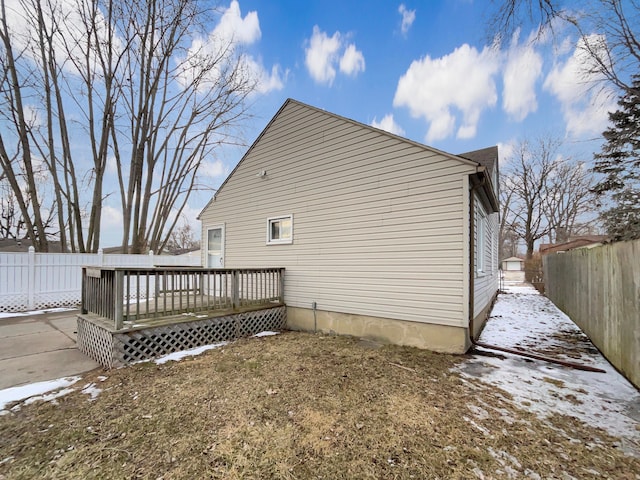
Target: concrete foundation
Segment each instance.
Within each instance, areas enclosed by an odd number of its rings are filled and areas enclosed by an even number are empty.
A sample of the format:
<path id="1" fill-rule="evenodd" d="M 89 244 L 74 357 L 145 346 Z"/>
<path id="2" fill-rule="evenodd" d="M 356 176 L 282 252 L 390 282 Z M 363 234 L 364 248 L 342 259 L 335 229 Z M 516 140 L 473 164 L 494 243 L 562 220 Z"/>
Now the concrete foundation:
<path id="1" fill-rule="evenodd" d="M 473 324 L 473 338 L 477 340 L 479 337 L 487 322 L 490 313 L 496 300 L 498 294 L 496 293 L 491 301 L 474 319 Z"/>
<path id="2" fill-rule="evenodd" d="M 447 326 L 368 316 L 333 312 L 293 307 L 287 307 L 287 328 L 292 330 L 311 331 L 316 331 L 354 336 L 373 340 L 377 342 L 416 347 L 444 353 L 465 353 L 470 347 L 468 328 Z"/>

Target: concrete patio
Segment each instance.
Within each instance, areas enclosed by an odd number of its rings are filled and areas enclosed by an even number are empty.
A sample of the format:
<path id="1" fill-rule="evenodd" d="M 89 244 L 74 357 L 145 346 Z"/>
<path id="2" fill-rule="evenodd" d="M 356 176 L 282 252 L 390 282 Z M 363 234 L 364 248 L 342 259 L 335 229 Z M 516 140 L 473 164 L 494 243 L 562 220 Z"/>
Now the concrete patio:
<path id="1" fill-rule="evenodd" d="M 79 374 L 101 367 L 98 363 L 81 353 L 76 346 L 77 310 L 68 311 L 26 314 L 10 317 L 0 318 L 0 389 Z"/>

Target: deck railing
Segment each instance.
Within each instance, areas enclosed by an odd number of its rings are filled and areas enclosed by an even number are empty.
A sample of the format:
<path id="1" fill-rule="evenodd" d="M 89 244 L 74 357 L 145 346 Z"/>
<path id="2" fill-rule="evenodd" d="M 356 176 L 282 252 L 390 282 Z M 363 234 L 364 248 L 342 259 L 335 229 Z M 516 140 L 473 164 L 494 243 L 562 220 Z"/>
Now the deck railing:
<path id="1" fill-rule="evenodd" d="M 82 286 L 82 314 L 91 313 L 113 321 L 115 330 L 121 330 L 126 325 L 144 319 L 164 317 L 189 313 L 197 315 L 219 310 L 237 310 L 247 307 L 280 304 L 284 304 L 284 268 L 238 269 L 209 269 L 190 267 L 137 268 L 102 267 L 84 267 Z"/>

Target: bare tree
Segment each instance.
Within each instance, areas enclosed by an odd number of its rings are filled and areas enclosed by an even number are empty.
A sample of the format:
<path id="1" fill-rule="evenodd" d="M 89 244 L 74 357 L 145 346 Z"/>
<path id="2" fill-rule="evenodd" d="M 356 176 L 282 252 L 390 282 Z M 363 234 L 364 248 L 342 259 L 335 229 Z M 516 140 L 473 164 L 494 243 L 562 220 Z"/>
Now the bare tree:
<path id="1" fill-rule="evenodd" d="M 211 29 L 218 11 L 207 0 L 160 0 L 141 2 L 118 0 L 19 0 L 9 16 L 5 0 L 0 0 L 0 105 L 2 132 L 0 136 L 0 160 L 3 175 L 16 198 L 27 236 L 33 238 L 37 249 L 45 252 L 48 242 L 34 173 L 38 164 L 48 170 L 46 194 L 52 198 L 61 246 L 76 251 L 96 251 L 99 245 L 103 200 L 110 195 L 119 195 L 123 213 L 122 247 L 138 254 L 148 249 L 161 251 L 196 185 L 200 163 L 223 143 L 237 143 L 234 131 L 247 116 L 246 98 L 256 88 L 256 76 L 233 40 Z M 7 21 L 8 16 L 19 19 L 15 29 Z M 105 183 L 110 174 L 114 183 Z"/>
<path id="2" fill-rule="evenodd" d="M 514 190 L 507 186 L 507 176 L 500 176 L 500 214 L 499 237 L 499 258 L 502 259 L 518 255 L 518 246 L 520 238 L 515 230 L 513 223 L 514 219 L 510 214 L 511 202 L 514 196 Z"/>
<path id="3" fill-rule="evenodd" d="M 593 175 L 587 165 L 583 162 L 574 162 L 570 160 L 565 160 L 561 162 L 557 162 L 552 173 L 548 178 L 543 190 L 543 210 L 549 226 L 549 238 L 552 244 L 566 241 L 572 236 L 585 228 L 586 224 L 593 220 L 592 215 L 594 211 L 595 197 L 592 188 L 595 183 Z"/>
<path id="4" fill-rule="evenodd" d="M 127 186 L 120 182 L 125 225 L 123 247 L 131 241 L 133 253 L 138 253 L 147 248 L 157 251 L 164 249 L 170 231 L 177 221 L 195 184 L 201 158 L 211 155 L 217 146 L 228 140 L 228 130 L 247 115 L 243 102 L 256 86 L 241 56 L 236 58 L 231 44 L 220 38 L 211 38 L 209 42 L 196 46 L 186 41 L 208 13 L 206 3 L 189 0 L 166 0 L 162 2 L 150 2 L 140 11 L 128 9 L 120 15 L 120 28 L 125 42 L 131 46 L 125 54 L 124 68 L 125 76 L 121 81 L 124 100 L 121 104 L 124 117 L 129 121 L 127 134 L 123 135 L 123 130 L 114 129 L 112 139 L 118 167 L 125 164 L 125 156 L 129 165 Z M 123 136 L 131 147 L 126 152 L 121 148 Z M 173 58 L 183 58 L 182 62 L 175 64 Z M 119 179 L 126 175 L 119 169 Z M 140 19 L 134 25 L 130 18 Z M 138 81 L 128 82 L 129 77 Z"/>
<path id="5" fill-rule="evenodd" d="M 0 181 L 0 238 L 7 238 L 18 239 L 24 237 L 25 224 L 24 220 L 21 216 L 15 197 L 10 187 L 6 181 Z"/>
<path id="6" fill-rule="evenodd" d="M 29 78 L 22 78 L 20 74 L 20 67 L 15 63 L 24 57 L 25 52 L 14 48 L 7 20 L 5 1 L 1 0 L 0 5 L 0 40 L 2 47 L 1 55 L 0 90 L 4 98 L 0 110 L 4 118 L 8 119 L 7 126 L 0 134 L 0 163 L 5 178 L 10 186 L 24 222 L 27 235 L 31 238 L 35 246 L 41 251 L 47 251 L 47 242 L 35 180 L 35 170 L 31 146 L 29 140 L 30 125 L 23 96 L 28 87 Z M 11 137 L 10 144 L 16 145 L 12 150 L 5 140 L 5 136 Z M 25 182 L 20 181 L 23 175 Z"/>
<path id="7" fill-rule="evenodd" d="M 583 65 L 585 80 L 602 80 L 616 90 L 629 91 L 632 87 L 630 76 L 640 71 L 640 4 L 638 0 L 588 0 L 574 4 L 574 8 L 565 8 L 566 3 L 559 0 L 496 0 L 488 25 L 491 37 L 510 38 L 513 33 L 524 25 L 528 25 L 540 32 L 556 32 L 555 26 L 562 27 L 569 26 L 577 35 L 579 40 L 576 44 L 583 51 L 586 60 Z"/>
<path id="8" fill-rule="evenodd" d="M 0 180 L 0 238 L 4 238 L 21 239 L 29 236 L 26 227 L 26 222 L 18 205 L 15 194 L 6 180 Z M 58 235 L 55 229 L 55 203 L 45 209 L 42 209 L 42 214 L 44 233 L 46 237 Z M 27 209 L 31 210 L 31 196 L 25 194 L 24 199 Z M 42 199 L 42 193 L 38 194 Z"/>
<path id="9" fill-rule="evenodd" d="M 534 27 L 540 26 L 543 28 L 552 28 L 552 22 L 562 11 L 559 0 L 494 0 L 493 7 L 487 24 L 489 36 L 492 37 L 508 38 L 512 36 L 515 31 L 524 25 L 530 25 Z"/>
<path id="10" fill-rule="evenodd" d="M 200 248 L 200 243 L 199 232 L 196 232 L 189 223 L 184 223 L 184 224 L 173 229 L 170 235 L 165 249 L 172 253 L 181 253 L 195 249 Z"/>
<path id="11" fill-rule="evenodd" d="M 534 140 L 523 140 L 517 146 L 512 157 L 501 175 L 501 187 L 503 198 L 509 200 L 502 205 L 503 217 L 501 221 L 501 238 L 506 240 L 509 235 L 514 233 L 525 243 L 527 260 L 532 258 L 536 241 L 548 236 L 555 241 L 559 241 L 571 235 L 575 228 L 586 220 L 585 215 L 593 204 L 593 195 L 590 190 L 593 183 L 591 173 L 583 163 L 564 159 L 559 155 L 560 141 L 551 137 L 544 137 Z"/>

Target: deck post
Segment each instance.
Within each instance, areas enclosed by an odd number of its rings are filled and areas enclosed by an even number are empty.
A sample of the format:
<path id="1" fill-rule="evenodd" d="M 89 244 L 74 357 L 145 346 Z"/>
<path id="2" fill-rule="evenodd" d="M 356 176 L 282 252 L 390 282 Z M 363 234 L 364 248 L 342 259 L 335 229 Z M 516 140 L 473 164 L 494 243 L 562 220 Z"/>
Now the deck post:
<path id="1" fill-rule="evenodd" d="M 81 296 L 81 313 L 87 315 L 88 311 L 86 303 L 86 295 L 87 297 L 86 291 L 88 287 L 87 281 L 86 268 L 87 267 L 82 267 L 82 273 Z"/>
<path id="2" fill-rule="evenodd" d="M 279 269 L 279 293 L 278 298 L 279 296 L 279 302 L 284 305 L 284 287 L 285 289 L 284 280 L 285 282 L 284 277 L 285 270 L 286 269 L 283 268 Z"/>
<path id="3" fill-rule="evenodd" d="M 232 307 L 235 311 L 239 306 L 239 281 L 238 270 L 232 270 L 232 288 L 231 297 Z"/>
<path id="4" fill-rule="evenodd" d="M 114 295 L 114 326 L 117 331 L 123 328 L 123 312 L 124 290 L 124 276 L 125 272 L 121 270 L 117 270 L 113 273 L 115 274 Z"/>

